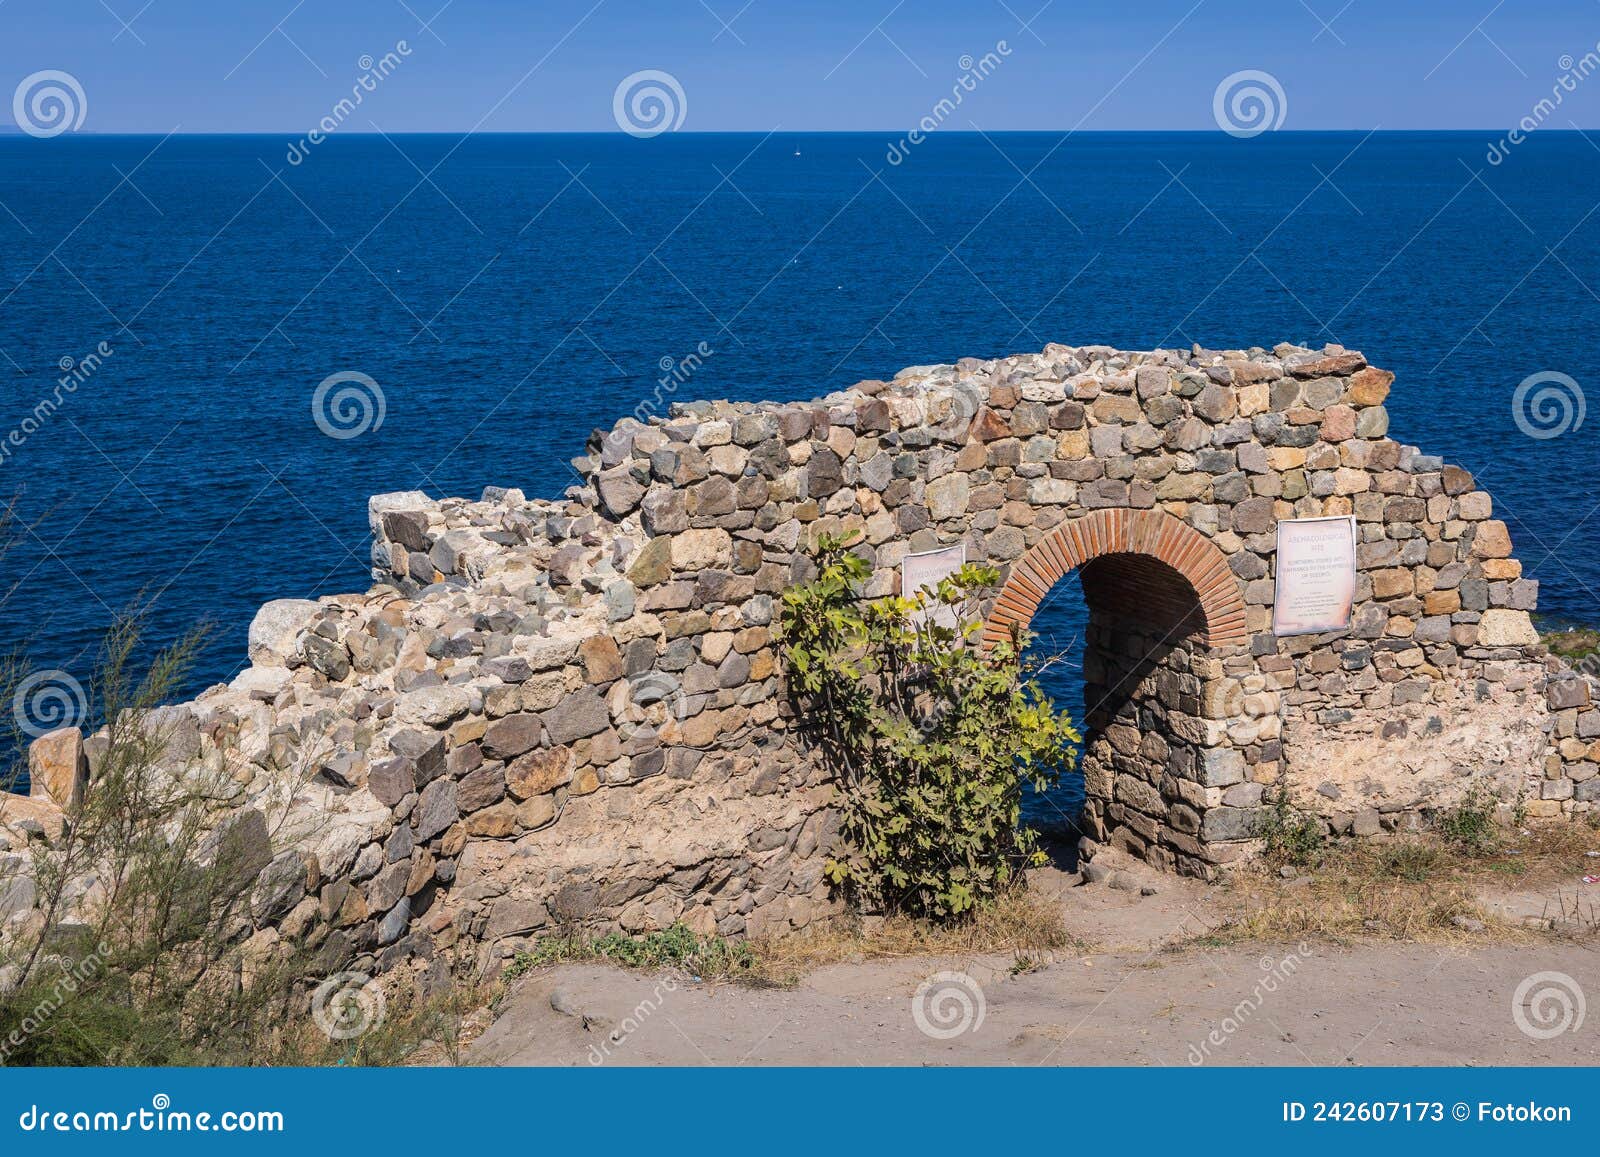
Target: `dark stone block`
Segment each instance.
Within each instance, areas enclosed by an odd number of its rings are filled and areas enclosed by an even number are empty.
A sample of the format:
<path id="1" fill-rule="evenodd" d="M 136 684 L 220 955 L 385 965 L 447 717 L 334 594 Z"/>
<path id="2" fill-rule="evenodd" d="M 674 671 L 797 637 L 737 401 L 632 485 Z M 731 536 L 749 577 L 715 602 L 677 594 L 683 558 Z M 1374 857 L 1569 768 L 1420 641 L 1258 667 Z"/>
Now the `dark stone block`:
<path id="1" fill-rule="evenodd" d="M 416 786 L 420 788 L 443 773 L 446 767 L 446 741 L 442 734 L 417 730 L 405 730 L 390 738 L 390 748 L 398 755 L 410 760 L 413 767 Z"/>
<path id="2" fill-rule="evenodd" d="M 402 799 L 416 789 L 413 763 L 400 755 L 372 765 L 368 780 L 368 790 L 384 805 L 392 808 Z"/>
<path id="3" fill-rule="evenodd" d="M 541 738 L 542 726 L 540 716 L 533 713 L 521 713 L 506 716 L 489 724 L 482 742 L 483 752 L 488 758 L 498 760 L 510 760 L 537 746 Z"/>

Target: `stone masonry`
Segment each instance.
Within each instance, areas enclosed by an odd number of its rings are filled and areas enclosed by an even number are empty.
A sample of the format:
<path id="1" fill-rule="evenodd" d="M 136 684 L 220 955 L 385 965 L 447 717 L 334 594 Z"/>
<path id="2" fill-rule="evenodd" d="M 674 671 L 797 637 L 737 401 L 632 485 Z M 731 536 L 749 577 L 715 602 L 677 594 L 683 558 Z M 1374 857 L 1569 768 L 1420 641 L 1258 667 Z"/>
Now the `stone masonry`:
<path id="1" fill-rule="evenodd" d="M 905 554 L 955 543 L 1005 575 L 987 616 L 987 642 L 1024 627 L 1054 582 L 1078 570 L 1088 605 L 1084 853 L 1112 843 L 1167 868 L 1205 876 L 1255 851 L 1264 807 L 1279 790 L 1337 832 L 1368 835 L 1420 823 L 1480 783 L 1537 817 L 1592 809 L 1600 782 L 1600 686 L 1545 656 L 1530 620 L 1537 584 L 1522 577 L 1505 526 L 1469 474 L 1390 438 L 1384 402 L 1393 376 L 1341 347 L 1130 352 L 1053 344 L 1040 354 L 916 367 L 803 403 L 694 402 L 596 434 L 575 465 L 584 481 L 555 502 L 492 487 L 477 501 L 398 492 L 371 500 L 374 586 L 364 594 L 268 603 L 250 628 L 250 664 L 230 683 L 162 712 L 172 769 L 223 769 L 240 787 L 227 822 L 264 833 L 256 939 L 297 938 L 380 967 L 468 948 L 486 965 L 543 932 L 574 925 L 642 931 L 682 920 L 703 932 L 764 936 L 803 927 L 835 910 L 820 868 L 837 830 L 826 773 L 796 737 L 773 630 L 780 592 L 809 573 L 803 549 L 821 531 L 861 530 L 872 596 L 896 591 Z M 1357 519 L 1359 584 L 1351 630 L 1278 640 L 1270 631 L 1276 521 L 1346 513 Z M 58 734 L 35 745 L 37 800 L 0 804 L 0 920 L 40 919 L 27 900 L 27 846 L 69 821 L 73 793 L 93 790 L 96 742 Z"/>

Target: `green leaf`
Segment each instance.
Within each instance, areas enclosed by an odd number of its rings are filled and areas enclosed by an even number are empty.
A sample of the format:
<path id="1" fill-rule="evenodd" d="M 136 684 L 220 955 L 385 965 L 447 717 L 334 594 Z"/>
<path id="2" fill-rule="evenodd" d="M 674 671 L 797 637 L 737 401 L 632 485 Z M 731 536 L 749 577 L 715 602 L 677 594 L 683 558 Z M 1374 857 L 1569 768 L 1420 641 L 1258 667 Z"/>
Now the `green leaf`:
<path id="1" fill-rule="evenodd" d="M 778 628 L 789 693 L 808 730 L 823 737 L 819 748 L 834 766 L 844 848 L 824 869 L 827 880 L 857 902 L 938 919 L 956 919 L 1004 888 L 1041 857 L 1031 832 L 1018 828 L 1022 783 L 1046 791 L 1076 764 L 1079 733 L 1023 670 L 1014 645 L 1005 639 L 986 656 L 977 643 L 983 627 L 977 612 L 1000 578 L 996 568 L 972 564 L 925 590 L 861 601 L 857 592 L 873 573 L 870 559 L 849 549 L 860 534 L 818 534 L 812 555 L 817 577 L 783 592 Z M 914 622 L 917 612 L 936 602 L 956 610 L 957 626 Z"/>

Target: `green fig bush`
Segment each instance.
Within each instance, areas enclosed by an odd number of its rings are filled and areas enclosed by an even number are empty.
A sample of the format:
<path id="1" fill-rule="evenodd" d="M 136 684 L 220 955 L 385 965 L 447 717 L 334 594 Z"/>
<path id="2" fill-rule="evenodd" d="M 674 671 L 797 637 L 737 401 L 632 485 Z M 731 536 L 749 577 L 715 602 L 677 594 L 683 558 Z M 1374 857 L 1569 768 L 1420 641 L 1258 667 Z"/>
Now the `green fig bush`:
<path id="1" fill-rule="evenodd" d="M 1022 662 L 1023 636 L 1001 641 L 986 652 L 979 646 L 981 601 L 1000 583 L 998 569 L 969 563 L 934 586 L 911 594 L 867 599 L 858 594 L 872 571 L 869 562 L 851 549 L 857 535 L 820 535 L 810 556 L 816 575 L 783 594 L 780 627 L 787 680 L 799 719 L 835 775 L 840 791 L 842 848 L 825 865 L 830 879 L 860 909 L 947 921 L 963 917 L 1019 882 L 1023 868 L 1045 863 L 1035 832 L 1020 823 L 1024 784 L 1046 791 L 1075 767 L 1080 737 L 1066 712 L 1057 709 Z"/>

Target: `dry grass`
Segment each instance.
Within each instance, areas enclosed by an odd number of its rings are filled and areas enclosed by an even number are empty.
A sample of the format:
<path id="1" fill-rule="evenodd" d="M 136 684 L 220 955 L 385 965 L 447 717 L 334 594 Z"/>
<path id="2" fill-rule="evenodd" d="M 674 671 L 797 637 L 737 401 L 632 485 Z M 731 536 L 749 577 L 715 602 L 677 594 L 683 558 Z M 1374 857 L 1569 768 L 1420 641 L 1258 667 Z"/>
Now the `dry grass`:
<path id="1" fill-rule="evenodd" d="M 1410 881 L 1376 879 L 1342 872 L 1318 875 L 1310 884 L 1292 891 L 1279 886 L 1269 877 L 1238 878 L 1229 886 L 1243 892 L 1240 914 L 1194 941 L 1207 946 L 1255 941 L 1272 942 L 1312 938 L 1341 943 L 1364 939 L 1388 939 L 1409 942 L 1464 942 L 1483 939 L 1483 932 L 1472 933 L 1452 922 L 1458 917 L 1482 921 L 1487 929 L 1492 924 L 1471 890 L 1461 886 L 1426 887 Z M 1531 933 L 1509 926 L 1493 925 L 1507 939 L 1532 939 Z"/>
<path id="2" fill-rule="evenodd" d="M 273 1065 L 386 1067 L 418 1065 L 458 1065 L 466 1047 L 492 1023 L 500 990 L 496 985 L 451 981 L 443 990 L 422 996 L 406 975 L 393 974 L 381 980 L 385 998 L 382 1015 L 367 1030 L 348 1040 L 331 1039 L 306 1016 L 287 1025 L 276 1053 L 266 1060 Z"/>
<path id="3" fill-rule="evenodd" d="M 1586 822 L 1540 824 L 1525 833 L 1507 832 L 1494 848 L 1471 853 L 1429 834 L 1341 845 L 1325 853 L 1306 879 L 1283 880 L 1268 862 L 1247 866 L 1232 874 L 1224 886 L 1235 916 L 1219 928 L 1189 943 L 1200 945 L 1309 938 L 1340 942 L 1379 939 L 1434 943 L 1531 943 L 1551 935 L 1592 935 L 1600 930 L 1600 893 L 1589 899 L 1563 884 L 1582 890 L 1581 875 L 1600 873 L 1600 862 L 1584 853 L 1600 849 L 1600 832 Z M 1484 902 L 1497 894 L 1537 892 L 1553 889 L 1546 920 L 1517 922 L 1496 916 Z M 1482 922 L 1464 927 L 1457 920 Z"/>
<path id="4" fill-rule="evenodd" d="M 598 961 L 640 970 L 678 969 L 704 981 L 728 980 L 760 987 L 778 983 L 771 974 L 769 964 L 750 942 L 698 934 L 683 923 L 676 923 L 666 929 L 633 936 L 615 931 L 598 937 L 574 928 L 538 939 L 528 950 L 518 953 L 501 978 L 508 982 L 527 972 L 553 964 Z"/>
<path id="5" fill-rule="evenodd" d="M 1017 888 L 978 908 L 970 918 L 951 924 L 937 924 L 904 916 L 873 918 L 846 916 L 782 939 L 761 944 L 756 950 L 770 973 L 796 977 L 809 970 L 831 964 L 923 956 L 1012 954 L 1016 971 L 1031 971 L 1054 951 L 1077 945 L 1065 926 L 1061 904 L 1039 893 Z"/>
<path id="6" fill-rule="evenodd" d="M 1589 851 L 1600 851 L 1600 826 L 1586 821 L 1539 822 L 1525 833 L 1511 833 L 1496 857 L 1465 864 L 1475 878 L 1483 882 L 1511 880 L 1520 886 L 1535 887 L 1572 881 L 1586 874 L 1600 874 L 1600 858 L 1586 856 Z"/>
<path id="7" fill-rule="evenodd" d="M 1072 945 L 1059 904 L 1019 887 L 977 907 L 967 918 L 946 925 L 902 915 L 880 918 L 843 915 L 781 938 L 738 942 L 699 936 L 682 926 L 635 937 L 616 933 L 597 938 L 574 932 L 545 937 L 517 956 L 501 977 L 491 1002 L 496 1003 L 520 976 L 549 966 L 580 961 L 598 961 L 625 968 L 685 970 L 703 980 L 762 988 L 795 986 L 805 973 L 825 965 L 921 956 L 1010 954 L 1013 972 L 1029 972 L 1047 963 L 1052 952 Z"/>

